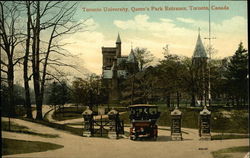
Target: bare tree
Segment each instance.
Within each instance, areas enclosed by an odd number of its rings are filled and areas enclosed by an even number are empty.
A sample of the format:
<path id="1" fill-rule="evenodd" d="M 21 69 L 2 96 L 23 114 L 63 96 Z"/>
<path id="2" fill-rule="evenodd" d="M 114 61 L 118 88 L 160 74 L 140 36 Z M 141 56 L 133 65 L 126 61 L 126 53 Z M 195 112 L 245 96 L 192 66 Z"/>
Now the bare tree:
<path id="1" fill-rule="evenodd" d="M 63 55 L 63 54 L 60 50 L 63 45 L 58 41 L 63 35 L 75 33 L 81 29 L 83 22 L 77 24 L 72 18 L 76 9 L 77 3 L 58 1 L 60 2 L 41 2 L 37 1 L 32 3 L 32 7 L 35 12 L 29 15 L 31 20 L 32 40 L 31 44 L 32 46 L 32 63 L 33 81 L 35 94 L 37 113 L 36 119 L 42 119 L 42 108 L 44 92 L 48 66 L 51 62 L 61 65 L 66 66 L 56 60 L 51 60 L 51 53 L 55 53 Z M 45 35 L 49 37 L 42 39 L 42 31 L 46 32 Z"/>
<path id="2" fill-rule="evenodd" d="M 6 61 L 1 58 L 1 63 L 4 67 L 5 68 L 1 68 L 1 72 L 5 73 L 7 75 L 8 91 L 8 99 L 10 111 L 10 116 L 13 117 L 15 116 L 14 97 L 14 91 L 13 93 L 14 83 L 14 66 L 23 58 L 17 58 L 15 49 L 22 41 L 21 37 L 20 30 L 17 25 L 19 19 L 18 19 L 20 15 L 20 10 L 15 2 L 0 2 L 0 33 L 1 31 L 0 37 L 4 41 L 0 43 L 0 46 L 3 50 L 4 54 L 6 57 Z"/>
<path id="3" fill-rule="evenodd" d="M 23 63 L 23 76 L 24 80 L 25 94 L 25 102 L 27 118 L 33 118 L 32 115 L 31 102 L 30 97 L 30 93 L 29 80 L 30 80 L 28 76 L 28 65 L 30 50 L 31 31 L 31 12 L 31 3 L 30 1 L 26 1 L 25 3 L 27 11 L 27 33 L 26 42 L 25 53 Z"/>

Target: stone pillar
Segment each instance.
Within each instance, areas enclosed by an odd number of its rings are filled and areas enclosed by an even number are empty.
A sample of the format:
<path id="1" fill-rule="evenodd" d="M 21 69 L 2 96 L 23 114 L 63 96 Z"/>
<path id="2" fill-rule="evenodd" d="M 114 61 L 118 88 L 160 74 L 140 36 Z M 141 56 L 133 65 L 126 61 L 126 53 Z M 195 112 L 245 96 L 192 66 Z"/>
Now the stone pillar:
<path id="1" fill-rule="evenodd" d="M 112 139 L 117 139 L 119 137 L 119 133 L 117 127 L 117 123 L 119 119 L 119 112 L 117 111 L 113 108 L 112 107 L 111 111 L 108 112 L 108 116 L 110 121 L 110 129 L 108 133 L 108 137 Z"/>
<path id="2" fill-rule="evenodd" d="M 211 113 L 207 108 L 205 105 L 203 109 L 200 113 L 199 118 L 199 132 L 200 140 L 211 140 L 211 132 L 210 134 L 211 124 L 210 122 L 211 118 Z"/>
<path id="3" fill-rule="evenodd" d="M 93 134 L 93 111 L 89 109 L 89 107 L 87 107 L 87 109 L 82 113 L 84 121 L 83 126 L 84 126 L 83 131 L 83 136 L 88 137 L 92 136 Z"/>
<path id="4" fill-rule="evenodd" d="M 175 108 L 171 113 L 171 118 L 172 122 L 171 127 L 171 136 L 172 140 L 181 140 L 183 139 L 182 137 L 181 126 L 181 122 L 182 112 L 177 108 L 179 107 L 175 107 Z"/>

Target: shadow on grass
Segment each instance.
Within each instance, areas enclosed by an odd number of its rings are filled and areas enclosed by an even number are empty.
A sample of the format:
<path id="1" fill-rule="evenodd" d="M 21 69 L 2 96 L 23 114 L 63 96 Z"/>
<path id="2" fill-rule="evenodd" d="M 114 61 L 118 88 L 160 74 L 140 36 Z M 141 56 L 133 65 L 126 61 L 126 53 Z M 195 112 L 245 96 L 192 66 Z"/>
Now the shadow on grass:
<path id="1" fill-rule="evenodd" d="M 249 152 L 249 146 L 241 146 L 239 147 L 235 147 L 223 149 L 216 151 L 212 152 L 213 157 L 216 158 L 229 158 L 232 156 L 226 155 L 224 154 L 237 153 L 245 153 Z"/>
<path id="2" fill-rule="evenodd" d="M 84 129 L 78 128 L 74 128 L 66 125 L 54 123 L 42 120 L 33 120 L 25 118 L 20 118 L 20 119 L 31 122 L 36 123 L 47 126 L 52 128 L 57 129 L 64 131 L 66 131 L 70 133 L 78 136 L 82 136 L 82 130 Z"/>
<path id="3" fill-rule="evenodd" d="M 21 125 L 11 122 L 10 130 L 9 131 L 9 126 L 7 121 L 2 121 L 1 123 L 2 127 L 1 125 L 1 130 L 4 131 L 19 133 L 34 135 L 43 137 L 48 138 L 57 138 L 60 136 L 56 134 L 49 134 L 39 133 L 31 131 L 28 127 Z"/>
<path id="4" fill-rule="evenodd" d="M 58 145 L 56 144 L 43 142 L 35 141 L 29 141 L 19 140 L 3 138 L 2 141 L 2 155 L 7 155 L 20 154 L 25 153 L 40 152 L 45 151 L 58 149 L 63 147 L 62 145 Z"/>

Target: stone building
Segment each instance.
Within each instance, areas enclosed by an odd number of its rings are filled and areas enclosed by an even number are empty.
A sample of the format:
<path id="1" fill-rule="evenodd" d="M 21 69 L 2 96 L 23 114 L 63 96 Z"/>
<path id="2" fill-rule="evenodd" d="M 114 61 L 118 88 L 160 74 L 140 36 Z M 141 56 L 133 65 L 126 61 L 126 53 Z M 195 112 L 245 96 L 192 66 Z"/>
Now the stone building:
<path id="1" fill-rule="evenodd" d="M 105 89 L 107 89 L 109 101 L 109 103 L 119 103 L 121 96 L 121 92 L 122 90 L 120 86 L 121 82 L 125 79 L 130 75 L 134 73 L 139 71 L 138 63 L 134 54 L 133 49 L 131 49 L 130 54 L 127 56 L 122 55 L 122 44 L 121 39 L 119 33 L 118 35 L 115 47 L 102 47 L 102 59 L 103 63 L 102 68 L 102 84 Z"/>
<path id="2" fill-rule="evenodd" d="M 193 80 L 194 78 L 193 87 L 192 102 L 193 104 L 198 102 L 199 105 L 202 106 L 207 104 L 208 96 L 208 68 L 207 64 L 208 60 L 207 54 L 201 39 L 200 32 L 199 30 L 199 32 L 195 48 L 192 58 L 193 74 Z"/>

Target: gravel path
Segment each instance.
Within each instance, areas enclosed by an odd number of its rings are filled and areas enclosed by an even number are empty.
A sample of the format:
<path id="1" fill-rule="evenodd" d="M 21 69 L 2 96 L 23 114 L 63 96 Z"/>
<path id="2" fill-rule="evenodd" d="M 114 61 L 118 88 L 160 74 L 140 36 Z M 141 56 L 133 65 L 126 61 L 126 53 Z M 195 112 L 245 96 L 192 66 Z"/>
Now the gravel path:
<path id="1" fill-rule="evenodd" d="M 222 140 L 206 141 L 198 141 L 197 136 L 199 131 L 191 129 L 182 129 L 189 134 L 183 134 L 184 141 L 170 141 L 170 132 L 168 127 L 161 127 L 166 130 L 159 130 L 159 139 L 156 141 L 132 141 L 128 139 L 123 139 L 115 140 L 103 138 L 91 138 L 76 136 L 66 132 L 58 130 L 38 124 L 22 120 L 16 119 L 12 119 L 15 123 L 26 126 L 32 129 L 43 133 L 58 134 L 60 138 L 44 138 L 37 136 L 23 134 L 19 134 L 15 133 L 2 131 L 2 138 L 8 138 L 24 140 L 41 141 L 53 143 L 65 146 L 60 149 L 34 153 L 12 155 L 3 157 L 22 157 L 29 158 L 27 157 L 65 158 L 111 158 L 117 158 L 115 157 L 124 158 L 183 158 L 181 157 L 190 158 L 212 158 L 211 151 L 215 151 L 220 149 L 225 148 L 236 146 L 244 146 L 249 145 L 248 139 L 227 140 L 221 141 Z M 2 118 L 3 120 L 8 118 Z"/>

